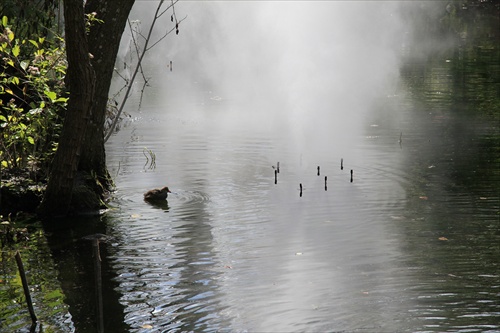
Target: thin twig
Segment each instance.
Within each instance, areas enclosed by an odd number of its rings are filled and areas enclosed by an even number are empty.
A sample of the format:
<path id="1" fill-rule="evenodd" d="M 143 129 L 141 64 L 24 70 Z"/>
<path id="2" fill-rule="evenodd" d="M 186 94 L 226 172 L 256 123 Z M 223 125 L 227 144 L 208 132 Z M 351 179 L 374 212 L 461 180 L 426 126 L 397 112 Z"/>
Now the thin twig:
<path id="1" fill-rule="evenodd" d="M 146 50 L 148 50 L 155 46 L 156 45 L 169 35 L 171 33 L 175 30 L 177 30 L 177 27 L 173 27 L 175 28 L 172 28 L 168 31 L 159 39 Z M 179 21 L 178 21 L 176 25 L 177 25 L 183 21 L 188 17 L 186 15 L 184 18 Z"/>
<path id="2" fill-rule="evenodd" d="M 112 124 L 109 131 L 104 138 L 104 142 L 107 142 L 114 130 L 121 114 L 127 101 L 132 87 L 138 72 L 141 67 L 142 61 L 146 53 L 150 48 L 148 48 L 148 44 L 150 40 L 155 24 L 159 17 L 159 12 L 164 1 L 165 0 L 161 0 L 157 8 L 144 45 L 142 52 L 139 57 L 138 63 L 130 80 L 130 84 L 128 86 L 121 104 L 117 115 Z M 174 2 L 172 0 L 172 4 L 169 7 L 173 6 L 178 0 Z M 176 27 L 178 27 L 178 22 L 176 22 Z M 166 36 L 165 35 L 162 39 Z M 157 43 L 153 44 L 156 45 Z"/>

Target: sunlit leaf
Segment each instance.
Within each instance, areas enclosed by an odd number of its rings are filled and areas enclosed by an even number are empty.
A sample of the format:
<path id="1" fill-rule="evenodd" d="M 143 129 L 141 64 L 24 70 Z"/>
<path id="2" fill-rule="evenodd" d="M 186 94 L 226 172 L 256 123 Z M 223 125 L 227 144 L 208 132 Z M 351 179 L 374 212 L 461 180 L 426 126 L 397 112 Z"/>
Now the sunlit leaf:
<path id="1" fill-rule="evenodd" d="M 14 63 L 12 59 L 10 59 L 7 61 L 7 65 L 8 64 L 13 67 L 14 67 Z"/>
<path id="2" fill-rule="evenodd" d="M 7 26 L 8 22 L 8 18 L 7 16 L 3 16 L 2 19 L 2 24 L 5 28 Z"/>
<path id="3" fill-rule="evenodd" d="M 13 76 L 12 79 L 12 83 L 14 83 L 16 85 L 20 84 L 19 83 L 19 78 L 17 76 Z"/>
<path id="4" fill-rule="evenodd" d="M 33 40 L 29 40 L 30 43 L 34 45 L 34 46 L 38 48 L 38 43 L 37 42 Z"/>
<path id="5" fill-rule="evenodd" d="M 8 166 L 8 165 L 7 161 L 3 160 L 2 160 L 1 164 L 3 168 L 7 168 Z"/>
<path id="6" fill-rule="evenodd" d="M 29 114 L 33 114 L 32 115 L 41 113 L 44 110 L 41 108 L 36 108 L 29 110 Z"/>
<path id="7" fill-rule="evenodd" d="M 20 65 L 23 70 L 26 70 L 27 69 L 29 65 L 29 61 L 28 60 L 24 60 L 22 61 L 21 61 Z"/>
<path id="8" fill-rule="evenodd" d="M 14 95 L 13 91 L 11 89 L 7 88 L 6 87 L 5 92 L 7 92 L 9 94 Z"/>
<path id="9" fill-rule="evenodd" d="M 30 144 L 34 145 L 35 143 L 33 137 L 29 136 L 28 135 L 27 139 Z"/>
<path id="10" fill-rule="evenodd" d="M 43 43 L 45 39 L 44 37 L 39 37 L 39 39 L 38 39 L 40 44 L 44 44 Z"/>
<path id="11" fill-rule="evenodd" d="M 66 98 L 60 97 L 56 99 L 52 102 L 63 102 L 63 103 L 67 102 L 69 98 Z"/>
<path id="12" fill-rule="evenodd" d="M 16 57 L 18 57 L 20 52 L 20 48 L 19 45 L 15 45 L 12 49 L 12 54 Z"/>
<path id="13" fill-rule="evenodd" d="M 57 97 L 57 94 L 55 92 L 51 91 L 44 91 L 44 93 L 53 103 Z"/>

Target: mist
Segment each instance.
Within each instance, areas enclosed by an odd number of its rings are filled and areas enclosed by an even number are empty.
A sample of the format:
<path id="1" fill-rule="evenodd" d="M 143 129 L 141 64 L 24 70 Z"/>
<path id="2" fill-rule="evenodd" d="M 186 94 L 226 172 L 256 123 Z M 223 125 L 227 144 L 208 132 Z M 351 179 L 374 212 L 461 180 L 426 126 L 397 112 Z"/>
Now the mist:
<path id="1" fill-rule="evenodd" d="M 219 103 L 227 112 L 219 120 L 220 131 L 244 121 L 247 127 L 289 133 L 291 144 L 302 150 L 323 150 L 333 143 L 347 140 L 362 133 L 365 118 L 375 104 L 397 94 L 403 46 L 411 42 L 412 35 L 400 3 L 395 1 L 314 1 L 179 1 L 176 6 L 177 17 L 186 19 L 180 24 L 179 35 L 171 35 L 153 49 L 146 59 L 153 91 L 157 91 L 155 103 L 170 112 L 190 107 L 207 112 L 206 103 Z M 139 20 L 144 32 L 156 8 L 156 2 L 138 1 L 130 18 Z M 155 31 L 157 37 L 172 26 L 169 15 L 159 22 Z M 168 69 L 169 60 L 174 64 L 172 72 Z M 127 45 L 127 33 L 123 41 Z"/>

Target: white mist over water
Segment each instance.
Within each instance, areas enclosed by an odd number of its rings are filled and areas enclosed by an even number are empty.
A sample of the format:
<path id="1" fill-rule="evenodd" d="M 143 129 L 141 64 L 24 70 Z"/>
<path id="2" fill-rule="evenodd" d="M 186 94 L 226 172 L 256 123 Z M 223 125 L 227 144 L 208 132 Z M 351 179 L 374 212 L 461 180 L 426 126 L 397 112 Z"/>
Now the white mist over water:
<path id="1" fill-rule="evenodd" d="M 399 74 L 400 51 L 405 32 L 400 18 L 398 2 L 363 1 L 181 1 L 175 6 L 178 18 L 188 17 L 181 23 L 179 36 L 172 35 L 152 49 L 146 60 L 147 75 L 152 75 L 152 90 L 158 91 L 155 104 L 171 112 L 200 101 L 199 95 L 204 94 L 214 102 L 226 103 L 224 116 L 218 118 L 221 131 L 244 122 L 247 129 L 266 130 L 288 133 L 291 144 L 301 151 L 323 151 L 333 144 L 347 141 L 361 134 L 363 118 L 375 102 L 395 93 Z M 156 2 L 139 1 L 130 17 L 141 19 L 143 34 L 149 27 L 148 21 L 154 12 Z M 169 15 L 157 25 L 156 32 L 159 36 L 172 24 Z M 172 73 L 167 66 L 170 60 L 174 63 Z"/>

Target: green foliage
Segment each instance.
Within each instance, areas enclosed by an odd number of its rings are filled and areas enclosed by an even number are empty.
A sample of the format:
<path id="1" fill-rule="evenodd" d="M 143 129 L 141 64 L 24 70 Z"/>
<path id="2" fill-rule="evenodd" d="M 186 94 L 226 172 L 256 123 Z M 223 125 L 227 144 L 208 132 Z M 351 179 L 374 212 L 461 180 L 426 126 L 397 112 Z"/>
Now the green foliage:
<path id="1" fill-rule="evenodd" d="M 67 66 L 65 51 L 62 47 L 62 39 L 56 38 L 50 41 L 43 37 L 34 37 L 28 40 L 17 38 L 9 25 L 9 19 L 5 16 L 1 18 L 0 35 L 0 161 L 2 168 L 13 169 L 25 169 L 29 167 L 33 172 L 45 164 L 41 163 L 50 160 L 54 145 L 61 129 L 62 117 L 68 98 L 66 97 L 64 81 Z"/>
<path id="2" fill-rule="evenodd" d="M 36 1 L 30 0 L 2 0 L 0 3 L 0 12 L 3 17 L 8 17 L 12 30 L 16 32 L 17 37 L 23 39 L 28 39 L 32 36 L 36 35 L 43 36 L 47 36 L 51 34 L 51 29 L 57 29 L 61 16 L 57 14 L 61 1 L 59 0 L 41 0 Z M 3 27 L 7 26 L 7 24 L 2 22 Z"/>

